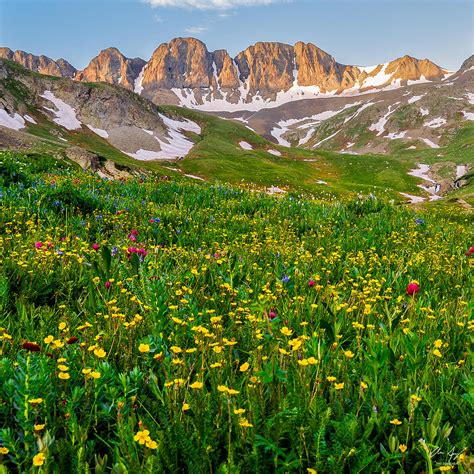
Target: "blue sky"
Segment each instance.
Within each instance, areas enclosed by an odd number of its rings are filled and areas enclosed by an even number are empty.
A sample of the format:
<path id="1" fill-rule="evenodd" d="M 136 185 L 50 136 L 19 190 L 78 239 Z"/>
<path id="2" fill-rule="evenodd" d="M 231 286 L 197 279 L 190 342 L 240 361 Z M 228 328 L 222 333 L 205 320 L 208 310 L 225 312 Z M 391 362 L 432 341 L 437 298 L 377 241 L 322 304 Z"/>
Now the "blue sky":
<path id="1" fill-rule="evenodd" d="M 278 41 L 292 44 L 300 40 L 313 43 L 335 56 L 339 62 L 358 65 L 373 65 L 408 54 L 421 58 L 427 57 L 442 66 L 454 70 L 474 51 L 474 2 L 459 0 L 252 0 L 0 0 L 0 45 L 57 58 L 64 57 L 77 67 L 82 68 L 102 49 L 111 46 L 117 47 L 128 57 L 139 56 L 147 60 L 158 45 L 178 36 L 192 36 L 203 40 L 210 50 L 225 48 L 233 55 L 257 41 Z"/>

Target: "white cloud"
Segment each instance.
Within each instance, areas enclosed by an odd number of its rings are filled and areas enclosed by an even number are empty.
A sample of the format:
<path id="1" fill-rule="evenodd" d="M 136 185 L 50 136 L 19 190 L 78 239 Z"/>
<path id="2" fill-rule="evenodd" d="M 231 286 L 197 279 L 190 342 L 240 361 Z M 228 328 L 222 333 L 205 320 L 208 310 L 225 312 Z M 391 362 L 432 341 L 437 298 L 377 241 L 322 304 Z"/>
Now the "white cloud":
<path id="1" fill-rule="evenodd" d="M 201 34 L 207 31 L 208 29 L 207 27 L 199 26 L 193 26 L 195 27 L 190 27 L 185 29 L 185 32 L 191 34 Z"/>
<path id="2" fill-rule="evenodd" d="M 224 10 L 238 7 L 247 6 L 268 5 L 276 2 L 279 0 L 144 0 L 153 6 L 160 7 L 168 7 L 191 8 L 206 10 L 207 9 L 220 9 Z"/>

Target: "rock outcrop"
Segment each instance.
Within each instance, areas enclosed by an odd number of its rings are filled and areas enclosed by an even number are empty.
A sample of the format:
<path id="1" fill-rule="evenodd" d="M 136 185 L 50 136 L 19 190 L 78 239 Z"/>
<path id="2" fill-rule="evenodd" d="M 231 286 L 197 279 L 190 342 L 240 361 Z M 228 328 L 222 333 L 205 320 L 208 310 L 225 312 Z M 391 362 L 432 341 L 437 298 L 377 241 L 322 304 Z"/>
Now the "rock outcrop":
<path id="1" fill-rule="evenodd" d="M 14 51 L 8 48 L 0 48 L 0 57 L 14 61 L 20 64 L 24 67 L 28 69 L 42 74 L 63 77 L 73 77 L 76 71 L 76 69 L 68 62 L 62 58 L 56 61 L 44 55 L 38 56 L 20 50 Z"/>
<path id="2" fill-rule="evenodd" d="M 133 91 L 135 81 L 146 63 L 143 59 L 137 58 L 130 59 L 125 57 L 117 48 L 109 48 L 100 52 L 99 55 L 92 59 L 89 64 L 84 70 L 77 72 L 75 79 L 80 81 L 89 82 L 105 82 L 122 86 Z"/>

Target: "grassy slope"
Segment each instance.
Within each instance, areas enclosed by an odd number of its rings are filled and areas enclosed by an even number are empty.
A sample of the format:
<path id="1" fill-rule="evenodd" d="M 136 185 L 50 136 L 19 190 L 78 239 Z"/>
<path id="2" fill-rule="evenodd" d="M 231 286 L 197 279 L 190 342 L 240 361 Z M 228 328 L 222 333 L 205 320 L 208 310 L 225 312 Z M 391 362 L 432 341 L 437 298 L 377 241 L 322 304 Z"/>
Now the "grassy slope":
<path id="1" fill-rule="evenodd" d="M 200 112 L 169 106 L 159 108 L 167 113 L 178 117 L 186 117 L 199 123 L 202 128 L 201 136 L 190 134 L 196 144 L 186 159 L 178 162 L 145 162 L 132 159 L 86 128 L 79 132 L 63 130 L 34 109 L 34 101 L 23 84 L 11 78 L 7 78 L 0 83 L 18 100 L 26 104 L 29 111 L 38 121 L 37 125 L 28 124 L 26 131 L 43 139 L 37 151 L 52 154 L 62 153 L 67 143 L 58 138 L 66 138 L 70 144 L 83 147 L 100 156 L 114 161 L 121 165 L 168 174 L 174 174 L 168 167 L 177 168 L 187 174 L 198 175 L 210 181 L 215 180 L 235 184 L 245 182 L 262 187 L 277 186 L 299 191 L 306 191 L 322 197 L 330 195 L 339 196 L 348 192 L 387 192 L 390 196 L 400 198 L 399 192 L 423 194 L 417 186 L 421 181 L 406 174 L 417 163 L 435 164 L 446 160 L 446 174 L 452 173 L 453 165 L 474 161 L 474 124 L 454 132 L 449 145 L 443 149 L 401 150 L 394 141 L 393 155 L 348 155 L 327 151 L 280 147 L 266 140 L 239 123 L 224 120 Z M 15 64 L 7 61 L 16 73 L 41 77 L 39 74 L 30 72 Z M 469 203 L 471 191 L 469 187 L 465 189 L 457 190 L 452 195 L 466 197 Z M 243 140 L 254 146 L 252 151 L 244 150 L 238 145 Z M 268 154 L 268 149 L 278 149 L 282 154 L 281 158 Z M 92 87 L 116 87 L 106 84 L 88 84 Z M 317 184 L 319 180 L 327 182 L 328 186 Z"/>

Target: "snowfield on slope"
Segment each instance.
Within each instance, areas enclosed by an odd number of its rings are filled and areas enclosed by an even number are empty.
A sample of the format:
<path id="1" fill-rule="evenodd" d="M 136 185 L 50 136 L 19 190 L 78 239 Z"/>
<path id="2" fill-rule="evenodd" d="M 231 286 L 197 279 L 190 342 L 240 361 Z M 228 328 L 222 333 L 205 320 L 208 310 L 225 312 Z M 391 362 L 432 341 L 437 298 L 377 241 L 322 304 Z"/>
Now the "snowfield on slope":
<path id="1" fill-rule="evenodd" d="M 25 121 L 22 116 L 16 113 L 11 117 L 4 109 L 0 109 L 0 125 L 17 131 L 25 127 Z"/>
<path id="2" fill-rule="evenodd" d="M 66 103 L 62 100 L 58 98 L 50 91 L 46 90 L 40 97 L 44 98 L 53 103 L 57 110 L 44 106 L 43 108 L 47 110 L 55 115 L 54 122 L 68 130 L 75 130 L 81 128 L 82 124 L 77 118 L 75 109 Z"/>
<path id="3" fill-rule="evenodd" d="M 182 121 L 172 119 L 162 114 L 158 114 L 168 129 L 167 134 L 168 136 L 161 139 L 154 135 L 152 131 L 148 130 L 144 130 L 147 134 L 152 134 L 155 139 L 159 142 L 161 150 L 159 151 L 140 149 L 133 153 L 123 152 L 138 160 L 144 161 L 159 160 L 167 160 L 185 157 L 190 151 L 195 144 L 181 132 L 186 131 L 201 134 L 201 127 L 196 123 L 186 119 Z"/>

